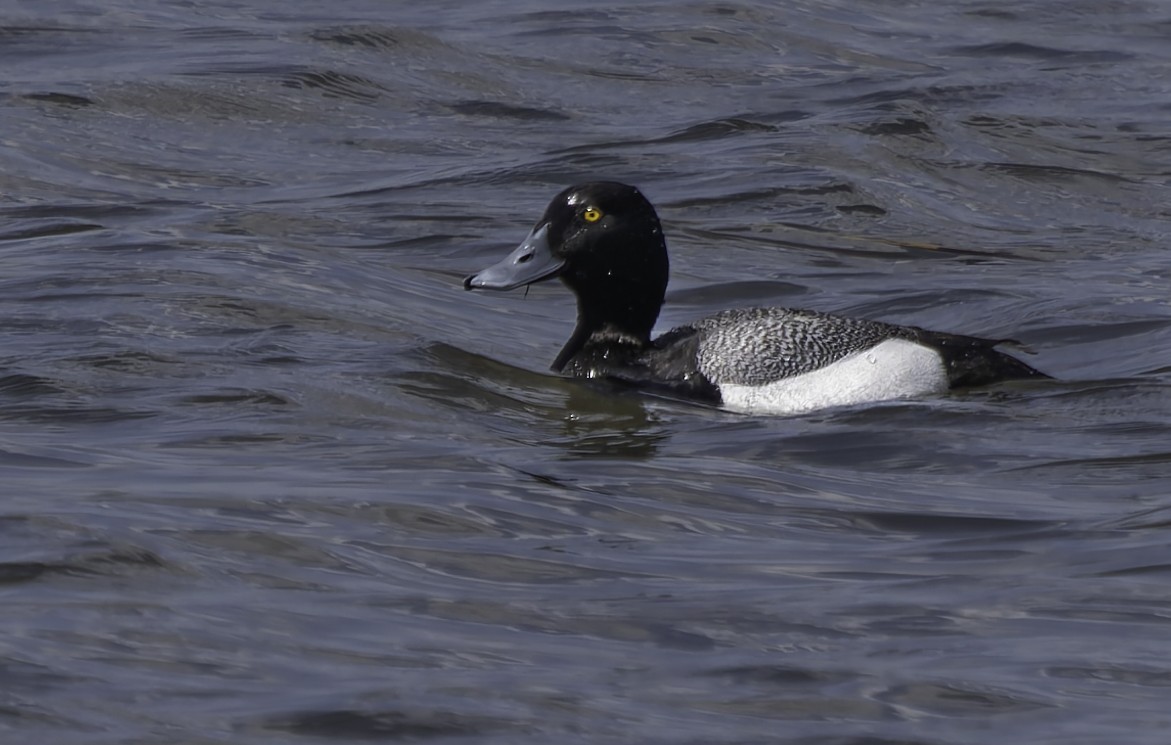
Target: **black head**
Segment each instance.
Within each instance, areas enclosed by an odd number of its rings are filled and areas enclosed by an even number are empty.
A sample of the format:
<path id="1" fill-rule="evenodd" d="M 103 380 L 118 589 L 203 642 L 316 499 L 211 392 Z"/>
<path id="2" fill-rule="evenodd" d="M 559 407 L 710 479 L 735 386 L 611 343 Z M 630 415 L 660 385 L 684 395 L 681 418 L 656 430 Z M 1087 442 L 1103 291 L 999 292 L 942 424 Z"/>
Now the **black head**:
<path id="1" fill-rule="evenodd" d="M 464 280 L 465 289 L 507 290 L 559 276 L 574 290 L 587 290 L 591 282 L 607 282 L 617 278 L 625 282 L 665 288 L 668 270 L 666 250 L 659 221 L 653 207 L 635 187 L 615 182 L 591 182 L 566 189 L 554 197 L 529 235 L 513 253 L 497 264 Z"/>
<path id="2" fill-rule="evenodd" d="M 615 182 L 590 182 L 566 189 L 554 197 L 526 239 L 503 261 L 463 281 L 466 289 L 507 290 L 559 276 L 578 297 L 578 326 L 574 339 L 604 332 L 646 342 L 662 305 L 669 274 L 666 246 L 660 223 L 653 207 L 635 187 Z"/>
<path id="3" fill-rule="evenodd" d="M 656 303 L 661 304 L 667 281 L 669 265 L 661 227 L 655 209 L 636 188 L 616 182 L 593 182 L 569 188 L 557 195 L 550 203 L 537 227 L 548 225 L 548 238 L 553 254 L 566 263 L 560 275 L 567 285 L 580 294 L 595 292 L 601 289 L 638 288 L 640 292 L 654 295 Z"/>

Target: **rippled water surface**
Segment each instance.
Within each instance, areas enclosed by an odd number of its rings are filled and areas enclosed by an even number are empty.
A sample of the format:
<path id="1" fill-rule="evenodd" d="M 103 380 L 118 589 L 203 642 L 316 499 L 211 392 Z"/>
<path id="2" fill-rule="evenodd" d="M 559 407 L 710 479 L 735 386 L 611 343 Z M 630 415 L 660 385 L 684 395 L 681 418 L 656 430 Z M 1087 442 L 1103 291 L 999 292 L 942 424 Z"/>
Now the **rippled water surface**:
<path id="1" fill-rule="evenodd" d="M 949 744 L 1166 744 L 1171 712 L 1171 6 L 1157 0 L 717 3 L 389 2 L 113 2 L 0 5 L 0 593 L 0 741 L 16 743 L 261 743 L 332 742 Z M 562 380 L 546 370 L 573 324 L 573 299 L 556 283 L 508 294 L 465 294 L 459 281 L 514 247 L 558 189 L 593 177 L 632 181 L 659 205 L 672 250 L 673 279 L 660 329 L 731 305 L 784 304 L 1022 341 L 1057 380 L 787 418 L 759 418 Z"/>

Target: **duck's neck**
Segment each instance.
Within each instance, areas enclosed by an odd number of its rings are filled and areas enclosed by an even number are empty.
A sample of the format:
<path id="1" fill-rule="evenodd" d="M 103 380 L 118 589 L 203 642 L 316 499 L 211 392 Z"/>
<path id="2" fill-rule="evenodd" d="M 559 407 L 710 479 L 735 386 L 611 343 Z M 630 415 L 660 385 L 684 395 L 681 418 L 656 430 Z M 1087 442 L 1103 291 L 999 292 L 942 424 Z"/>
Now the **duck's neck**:
<path id="1" fill-rule="evenodd" d="M 590 344 L 616 344 L 639 348 L 649 345 L 651 332 L 657 319 L 663 300 L 665 287 L 649 287 L 642 283 L 621 282 L 609 276 L 602 282 L 592 281 L 586 293 L 567 276 L 565 280 L 577 297 L 578 314 L 575 330 L 553 363 L 552 370 L 560 373 L 574 357 Z"/>

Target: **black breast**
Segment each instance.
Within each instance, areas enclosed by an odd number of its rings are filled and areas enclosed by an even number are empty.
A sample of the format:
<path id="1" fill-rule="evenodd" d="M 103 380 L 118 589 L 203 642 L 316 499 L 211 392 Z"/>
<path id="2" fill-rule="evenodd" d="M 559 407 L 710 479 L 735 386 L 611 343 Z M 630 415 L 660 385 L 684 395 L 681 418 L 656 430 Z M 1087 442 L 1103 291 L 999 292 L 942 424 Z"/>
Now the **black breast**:
<path id="1" fill-rule="evenodd" d="M 671 331 L 648 344 L 638 344 L 628 340 L 617 340 L 612 338 L 590 339 L 568 363 L 564 370 L 575 377 L 603 378 L 635 386 L 660 390 L 683 397 L 719 404 L 721 400 L 718 388 L 698 370 L 697 358 L 698 332 L 690 327 L 681 327 Z"/>

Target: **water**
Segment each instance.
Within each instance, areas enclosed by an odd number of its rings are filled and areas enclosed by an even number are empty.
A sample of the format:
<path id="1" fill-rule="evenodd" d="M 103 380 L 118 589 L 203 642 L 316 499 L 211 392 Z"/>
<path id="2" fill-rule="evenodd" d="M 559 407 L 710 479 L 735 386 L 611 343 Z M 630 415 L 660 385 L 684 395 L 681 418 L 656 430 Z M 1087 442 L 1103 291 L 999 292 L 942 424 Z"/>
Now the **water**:
<path id="1" fill-rule="evenodd" d="M 1170 729 L 1171 311 L 1168 302 L 1171 8 L 1161 2 L 849 2 L 638 4 L 307 2 L 114 3 L 10 3 L 0 9 L 0 335 L 0 692 L 0 741 L 16 743 L 562 742 L 870 744 L 1165 743 Z M 588 388 L 545 372 L 572 326 L 573 300 L 556 284 L 500 296 L 462 292 L 459 280 L 511 250 L 557 190 L 590 177 L 630 180 L 661 207 L 674 271 L 661 329 L 727 306 L 780 303 L 1023 341 L 1057 381 L 787 418 L 749 418 L 667 399 Z"/>

